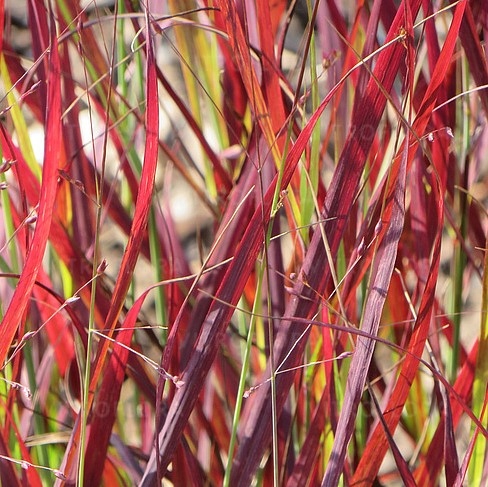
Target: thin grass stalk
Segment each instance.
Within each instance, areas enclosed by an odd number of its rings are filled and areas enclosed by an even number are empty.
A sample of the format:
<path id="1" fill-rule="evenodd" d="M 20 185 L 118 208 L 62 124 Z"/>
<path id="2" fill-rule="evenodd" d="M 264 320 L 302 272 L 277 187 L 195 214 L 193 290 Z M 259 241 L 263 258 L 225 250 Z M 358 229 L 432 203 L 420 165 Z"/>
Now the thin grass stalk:
<path id="1" fill-rule="evenodd" d="M 80 411 L 80 438 L 78 462 L 77 486 L 84 486 L 85 461 L 85 456 L 87 437 L 87 425 L 89 413 L 90 392 L 91 363 L 94 350 L 94 344 L 96 327 L 95 322 L 96 299 L 97 289 L 97 260 L 94 258 L 91 288 L 91 298 L 89 310 L 88 331 L 88 338 L 84 360 L 78 363 L 85 367 L 81 369 L 83 389 L 82 398 L 82 405 Z M 99 236 L 101 226 L 102 208 L 99 197 L 99 202 L 96 214 L 94 255 L 98 257 L 100 250 Z M 100 187 L 97 193 L 101 195 Z"/>
<path id="2" fill-rule="evenodd" d="M 271 411 L 272 433 L 273 478 L 273 483 L 274 487 L 278 487 L 279 483 L 279 457 L 278 434 L 278 415 L 276 399 L 276 365 L 273 351 L 274 347 L 274 322 L 271 317 L 273 314 L 273 309 L 270 297 L 272 294 L 269 288 L 270 284 L 270 276 L 268 251 L 269 239 L 272 226 L 272 220 L 268 226 L 267 241 L 264 247 L 263 258 L 263 264 L 266 274 L 266 281 L 268 286 L 267 301 L 267 306 L 268 316 L 266 320 L 267 325 L 269 348 L 269 355 L 268 360 L 270 372 L 271 396 Z"/>
<path id="3" fill-rule="evenodd" d="M 94 394 L 94 390 L 90 391 L 92 371 L 91 366 L 93 354 L 95 349 L 94 345 L 96 326 L 95 311 L 96 313 L 96 301 L 98 281 L 97 276 L 103 271 L 99 266 L 104 264 L 99 262 L 100 248 L 100 234 L 102 225 L 104 196 L 103 191 L 103 182 L 105 178 L 105 170 L 108 139 L 108 127 L 106 126 L 103 137 L 103 150 L 100 162 L 96 158 L 94 162 L 96 170 L 100 164 L 100 178 L 95 174 L 96 215 L 95 228 L 94 257 L 92 267 L 92 276 L 88 328 L 88 338 L 84 363 L 84 369 L 80 369 L 83 375 L 82 384 L 82 405 L 79 416 L 80 420 L 80 437 L 78 463 L 77 486 L 83 486 L 85 473 L 85 461 L 87 438 L 87 426 L 91 403 L 91 398 Z M 110 77 L 109 92 L 106 99 L 111 100 L 112 74 L 111 69 Z M 88 103 L 91 123 L 90 126 L 93 127 L 93 119 L 91 119 L 91 105 L 89 100 Z M 87 70 L 84 70 L 85 78 L 87 82 Z M 107 104 L 107 121 L 108 117 L 109 104 Z M 114 51 L 112 51 L 112 61 L 114 61 Z"/>
<path id="4" fill-rule="evenodd" d="M 486 407 L 486 400 L 488 393 L 488 289 L 488 253 L 485 248 L 484 267 L 482 285 L 481 316 L 480 322 L 479 345 L 474 378 L 472 403 L 473 413 L 479 417 L 481 422 L 488 428 L 488 418 L 483 419 L 482 413 Z M 471 428 L 472 439 L 475 439 L 471 461 L 469 463 L 468 477 L 470 482 L 474 485 L 481 484 L 486 466 L 486 457 L 488 449 L 488 440 L 484 435 L 479 435 L 477 427 L 474 424 Z M 488 239 L 486 245 L 488 249 Z"/>
<path id="5" fill-rule="evenodd" d="M 264 267 L 261 265 L 257 274 L 256 291 L 252 309 L 250 315 L 249 325 L 248 330 L 240 374 L 235 406 L 231 430 L 231 435 L 227 457 L 228 458 L 223 483 L 223 487 L 229 487 L 232 468 L 232 464 L 237 438 L 237 433 L 242 410 L 243 400 L 246 396 L 246 386 L 248 379 L 252 347 L 252 343 L 255 330 L 255 324 L 258 317 L 258 312 L 261 307 L 260 299 L 264 276 Z"/>
<path id="6" fill-rule="evenodd" d="M 453 333 L 452 356 L 450 366 L 450 375 L 451 381 L 454 381 L 457 374 L 459 364 L 461 327 L 461 318 L 466 260 L 460 239 L 464 241 L 466 237 L 467 221 L 466 208 L 467 210 L 467 194 L 463 191 L 456 191 L 454 195 L 454 207 L 460 218 L 459 230 L 459 234 L 454 244 L 453 275 L 452 280 L 452 309 Z M 469 136 L 469 129 L 468 110 L 466 101 L 464 98 L 460 100 L 458 109 L 460 122 L 461 142 L 462 145 L 459 151 L 459 156 L 460 166 L 456 172 L 458 180 L 456 184 L 455 188 L 465 188 L 468 168 L 467 156 L 470 145 Z M 468 86 L 467 71 L 466 62 L 462 60 L 460 68 L 460 84 L 463 89 Z"/>

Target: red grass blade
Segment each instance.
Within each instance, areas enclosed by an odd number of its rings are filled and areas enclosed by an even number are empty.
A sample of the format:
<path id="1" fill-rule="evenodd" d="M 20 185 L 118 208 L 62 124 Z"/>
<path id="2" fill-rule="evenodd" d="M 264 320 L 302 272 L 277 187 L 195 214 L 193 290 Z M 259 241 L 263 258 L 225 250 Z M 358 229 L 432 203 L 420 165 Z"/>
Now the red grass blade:
<path id="1" fill-rule="evenodd" d="M 149 21 L 149 12 L 146 11 L 147 78 L 146 91 L 147 102 L 146 115 L 146 141 L 143 166 L 133 221 L 128 243 L 125 250 L 118 277 L 114 288 L 112 301 L 105 323 L 105 332 L 108 337 L 113 337 L 127 294 L 146 231 L 153 191 L 158 156 L 159 111 L 157 80 L 151 27 Z M 90 426 L 90 435 L 86 453 L 86 482 L 90 485 L 97 485 L 100 481 L 106 459 L 106 453 L 112 430 L 129 353 L 125 348 L 117 347 L 117 352 L 112 353 L 100 388 L 95 403 L 94 416 Z M 91 381 L 91 391 L 95 390 L 106 362 L 106 358 L 109 348 L 113 346 L 112 341 L 104 340 L 99 350 Z M 117 340 L 128 346 L 131 340 L 136 319 L 144 299 L 140 299 L 133 307 L 126 320 L 127 329 L 122 333 L 117 333 Z M 103 414 L 97 414 L 96 404 L 103 404 Z"/>
<path id="2" fill-rule="evenodd" d="M 146 142 L 143 167 L 132 225 L 127 246 L 125 250 L 117 280 L 115 285 L 108 315 L 105 321 L 105 328 L 108 332 L 108 337 L 112 334 L 115 328 L 124 304 L 134 270 L 146 232 L 147 223 L 154 184 L 154 178 L 157 165 L 158 149 L 158 131 L 159 119 L 157 91 L 157 84 L 154 63 L 154 55 L 152 49 L 148 48 L 147 59 L 148 66 L 147 81 Z M 110 345 L 106 343 L 101 347 L 96 361 L 97 365 L 93 374 L 94 385 L 98 381 L 100 370 L 104 363 L 104 358 Z M 148 36 L 148 44 L 152 42 Z"/>
<path id="3" fill-rule="evenodd" d="M 51 69 L 48 75 L 48 90 L 47 99 L 45 145 L 42 179 L 37 220 L 33 238 L 22 274 L 11 301 L 0 326 L 0 364 L 3 364 L 6 358 L 11 344 L 19 325 L 24 320 L 23 316 L 28 304 L 33 286 L 40 268 L 49 235 L 57 189 L 58 165 L 60 161 L 62 144 L 61 129 L 61 100 L 60 69 L 57 40 L 54 28 L 54 19 L 51 18 L 52 26 L 49 59 Z"/>
<path id="4" fill-rule="evenodd" d="M 395 263 L 398 243 L 403 229 L 405 208 L 405 183 L 406 171 L 409 149 L 406 144 L 403 152 L 397 177 L 394 183 L 395 187 L 385 203 L 385 210 L 382 216 L 382 225 L 387 227 L 374 259 L 369 292 L 365 307 L 362 330 L 376 337 L 381 315 Z M 322 483 L 323 487 L 333 486 L 338 484 L 344 465 L 347 447 L 354 431 L 357 411 L 364 388 L 369 367 L 374 349 L 374 341 L 360 336 L 357 340 L 349 371 L 344 400 L 338 423 L 334 442 L 330 457 L 331 458 Z"/>

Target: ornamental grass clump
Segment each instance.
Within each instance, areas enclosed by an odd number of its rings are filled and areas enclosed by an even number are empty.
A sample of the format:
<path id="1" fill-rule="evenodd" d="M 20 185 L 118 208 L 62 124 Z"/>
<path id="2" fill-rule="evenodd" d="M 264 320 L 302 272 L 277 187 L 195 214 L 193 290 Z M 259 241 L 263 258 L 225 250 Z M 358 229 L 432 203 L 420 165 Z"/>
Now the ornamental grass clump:
<path id="1" fill-rule="evenodd" d="M 487 32 L 488 6 L 481 2 L 421 2 L 245 1 L 81 2 L 31 0 L 20 17 L 10 4 L 0 3 L 0 79 L 1 83 L 0 248 L 0 477 L 2 485 L 176 485 L 265 486 L 484 485 L 487 481 L 488 284 L 486 251 L 488 68 L 484 42 Z"/>

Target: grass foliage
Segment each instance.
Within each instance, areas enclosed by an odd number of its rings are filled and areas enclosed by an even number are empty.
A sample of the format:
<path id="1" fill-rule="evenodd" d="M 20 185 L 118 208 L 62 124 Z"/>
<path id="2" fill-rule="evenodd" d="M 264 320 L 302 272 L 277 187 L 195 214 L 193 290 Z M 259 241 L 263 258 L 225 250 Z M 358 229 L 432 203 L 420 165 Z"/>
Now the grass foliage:
<path id="1" fill-rule="evenodd" d="M 275 486 L 486 485 L 488 474 L 487 432 L 488 332 L 487 220 L 488 70 L 485 42 L 488 32 L 487 2 L 372 1 L 196 0 L 153 2 L 117 1 L 109 8 L 88 1 L 27 1 L 26 49 L 19 47 L 19 25 L 0 1 L 1 164 L 0 169 L 0 485 L 176 485 Z"/>

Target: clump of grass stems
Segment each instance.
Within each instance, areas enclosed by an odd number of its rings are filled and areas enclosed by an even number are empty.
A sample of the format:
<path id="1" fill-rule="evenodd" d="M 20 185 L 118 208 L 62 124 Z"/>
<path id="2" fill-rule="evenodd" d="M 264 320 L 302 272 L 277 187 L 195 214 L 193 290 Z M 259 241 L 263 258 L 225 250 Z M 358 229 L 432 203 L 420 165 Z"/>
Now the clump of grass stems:
<path id="1" fill-rule="evenodd" d="M 487 481 L 488 286 L 486 248 L 488 69 L 484 47 L 488 6 L 462 0 L 439 5 L 415 0 L 400 2 L 216 1 L 116 2 L 111 6 L 55 0 L 27 3 L 27 25 L 18 26 L 10 9 L 1 3 L 0 207 L 3 216 L 0 234 L 0 477 L 2 485 L 325 485 L 483 485 Z M 19 27 L 30 36 L 27 51 L 16 42 Z"/>

